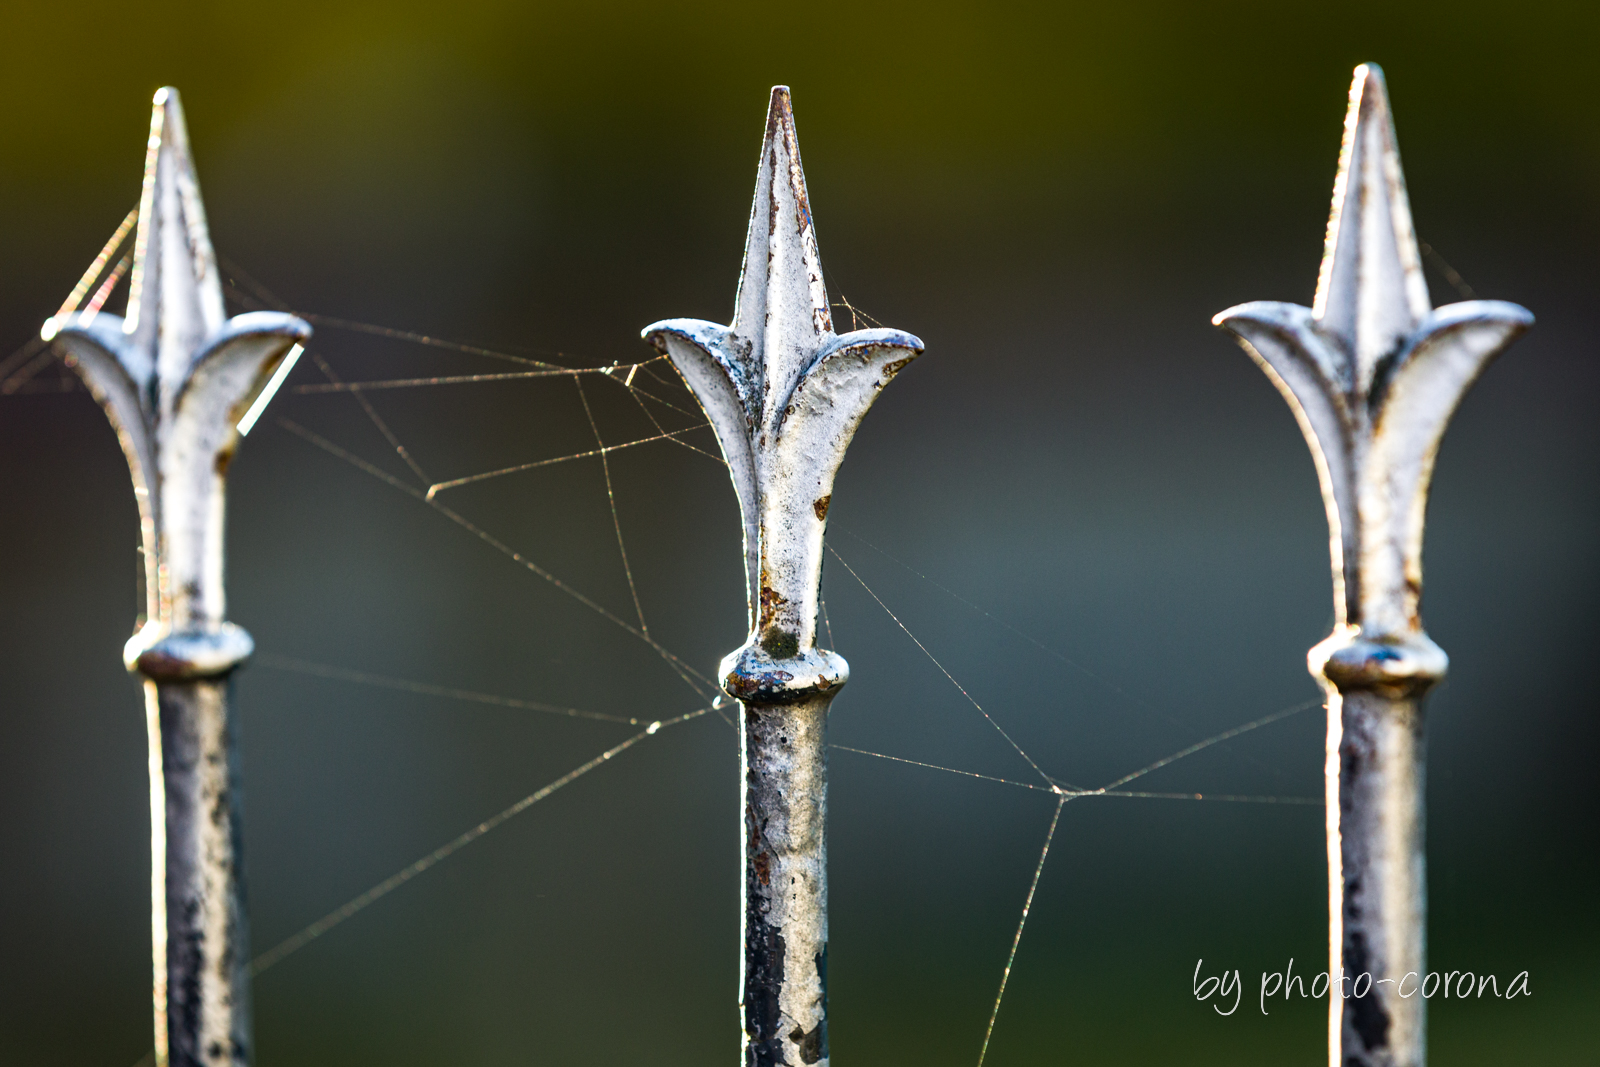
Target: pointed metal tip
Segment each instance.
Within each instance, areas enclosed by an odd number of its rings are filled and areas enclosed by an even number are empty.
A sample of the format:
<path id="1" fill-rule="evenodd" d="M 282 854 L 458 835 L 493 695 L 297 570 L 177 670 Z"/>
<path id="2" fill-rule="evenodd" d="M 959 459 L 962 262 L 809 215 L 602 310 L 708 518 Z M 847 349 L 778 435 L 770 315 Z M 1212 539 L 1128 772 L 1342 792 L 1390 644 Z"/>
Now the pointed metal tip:
<path id="1" fill-rule="evenodd" d="M 1355 68 L 1349 95 L 1349 108 L 1346 125 L 1351 127 L 1377 110 L 1388 111 L 1386 79 L 1381 67 L 1374 63 L 1362 63 Z"/>
<path id="2" fill-rule="evenodd" d="M 160 143 L 180 146 L 183 153 L 187 155 L 188 134 L 186 120 L 179 92 L 175 87 L 165 86 L 156 91 L 152 99 L 152 112 L 149 143 L 151 148 Z"/>
<path id="3" fill-rule="evenodd" d="M 802 301 L 816 331 L 831 332 L 832 325 L 803 171 L 788 86 L 778 85 L 771 88 L 770 103 L 760 157 L 733 324 L 734 331 L 748 340 L 764 336 L 770 313 L 776 313 L 780 303 L 792 297 Z"/>
<path id="4" fill-rule="evenodd" d="M 192 294 L 199 304 L 196 310 L 204 327 L 192 342 L 220 327 L 226 316 L 190 148 L 186 119 L 177 88 L 165 85 L 155 93 L 146 150 L 143 187 L 137 218 L 132 268 L 129 278 L 128 310 L 122 325 L 129 337 L 146 328 L 157 328 L 152 318 L 164 300 L 174 298 L 166 280 L 182 274 L 161 273 L 163 281 L 152 289 L 147 283 L 151 263 L 167 257 L 186 261 L 199 291 Z M 171 244 L 154 236 L 166 225 L 184 234 L 187 240 Z M 172 197 L 162 190 L 175 183 L 179 195 Z"/>
<path id="5" fill-rule="evenodd" d="M 1384 75 L 1377 63 L 1363 63 L 1355 68 L 1350 90 L 1334 196 L 1313 311 L 1317 319 L 1349 344 L 1360 369 L 1356 381 L 1368 383 L 1378 358 L 1427 315 L 1431 305 L 1421 267 Z"/>
<path id="6" fill-rule="evenodd" d="M 184 120 L 180 94 L 176 87 L 164 86 L 153 95 L 152 137 L 161 136 L 170 138 L 176 134 L 186 139 L 186 129 L 179 129 L 186 125 Z M 157 124 L 161 127 L 158 135 Z"/>
<path id="7" fill-rule="evenodd" d="M 151 135 L 152 139 L 164 139 L 170 141 L 175 138 L 187 141 L 186 123 L 179 91 L 173 86 L 164 86 L 156 91 L 152 99 L 152 114 Z"/>
<path id="8" fill-rule="evenodd" d="M 780 126 L 787 126 L 792 129 L 794 125 L 791 94 L 788 86 L 780 85 L 773 87 L 770 94 L 768 122 L 769 129 Z"/>

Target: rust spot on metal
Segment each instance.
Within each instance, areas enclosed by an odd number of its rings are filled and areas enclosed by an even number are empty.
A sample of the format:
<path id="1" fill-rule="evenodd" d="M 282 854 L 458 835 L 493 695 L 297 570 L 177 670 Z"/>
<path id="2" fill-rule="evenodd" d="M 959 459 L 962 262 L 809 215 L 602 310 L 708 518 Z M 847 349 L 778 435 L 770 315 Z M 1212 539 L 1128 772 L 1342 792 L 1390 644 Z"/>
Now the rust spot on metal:
<path id="1" fill-rule="evenodd" d="M 228 469 L 235 455 L 235 447 L 229 446 L 220 450 L 215 457 L 214 467 L 218 477 L 225 477 Z"/>
<path id="2" fill-rule="evenodd" d="M 902 370 L 913 361 L 914 357 L 910 357 L 903 359 L 891 362 L 884 367 L 882 374 L 883 380 L 886 382 L 894 377 Z"/>
<path id="3" fill-rule="evenodd" d="M 813 504 L 813 509 L 819 521 L 825 520 L 831 501 L 831 493 L 815 500 Z"/>
<path id="4" fill-rule="evenodd" d="M 797 1045 L 797 1051 L 803 1063 L 811 1065 L 820 1061 L 824 1044 L 825 1020 L 819 1020 L 809 1033 L 797 1025 L 789 1035 L 789 1039 Z"/>
<path id="5" fill-rule="evenodd" d="M 774 628 L 763 635 L 761 647 L 770 655 L 779 660 L 792 659 L 799 654 L 799 635 L 792 631 Z M 785 676 L 786 681 L 790 676 L 785 672 L 773 672 Z"/>
<path id="6" fill-rule="evenodd" d="M 763 886 L 770 886 L 771 860 L 770 856 L 767 852 L 763 851 L 756 855 L 752 861 L 752 867 L 757 877 Z"/>
<path id="7" fill-rule="evenodd" d="M 763 583 L 760 590 L 760 627 L 764 629 L 770 626 L 780 608 L 789 602 L 787 598 L 783 596 L 766 583 L 766 576 L 764 572 L 763 577 Z"/>
<path id="8" fill-rule="evenodd" d="M 785 684 L 793 679 L 793 675 L 787 671 L 776 670 L 750 674 L 732 673 L 723 681 L 726 691 L 740 701 L 748 703 L 761 699 L 772 699 L 784 689 Z M 769 654 L 773 651 L 768 647 Z"/>

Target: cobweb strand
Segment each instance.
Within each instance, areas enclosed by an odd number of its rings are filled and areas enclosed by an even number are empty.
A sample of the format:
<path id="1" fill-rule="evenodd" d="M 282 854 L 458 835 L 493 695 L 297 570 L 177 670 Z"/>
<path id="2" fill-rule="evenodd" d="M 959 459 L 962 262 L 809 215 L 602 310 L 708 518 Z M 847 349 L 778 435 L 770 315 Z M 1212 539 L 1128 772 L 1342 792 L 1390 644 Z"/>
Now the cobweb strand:
<path id="1" fill-rule="evenodd" d="M 671 440 L 704 427 L 697 426 L 681 430 L 665 432 L 657 435 L 598 448 L 568 455 L 530 462 L 428 485 L 427 495 L 430 500 L 439 493 L 490 479 L 576 460 L 598 457 L 602 458 L 614 452 L 646 444 Z"/>
<path id="2" fill-rule="evenodd" d="M 257 653 L 252 662 L 258 666 L 280 671 L 368 686 L 487 705 L 532 711 L 572 718 L 634 726 L 643 725 L 646 720 L 509 697 L 343 668 L 285 656 Z"/>
<path id="3" fill-rule="evenodd" d="M 399 887 L 572 782 L 661 730 L 700 717 L 712 709 L 706 707 L 672 718 L 652 722 L 644 729 L 459 835 L 255 958 L 251 964 L 252 977 L 260 974 Z"/>
<path id="4" fill-rule="evenodd" d="M 305 384 L 294 387 L 291 392 L 298 395 L 314 395 L 351 392 L 355 393 L 396 389 L 565 377 L 577 378 L 586 375 L 609 375 L 615 367 L 582 367 L 578 368 L 542 369 L 529 371 L 432 376 L 321 384 Z"/>
<path id="5" fill-rule="evenodd" d="M 1058 798 L 1044 843 L 1028 890 L 985 1033 L 976 1067 L 982 1067 L 992 1038 L 1004 994 L 1013 968 L 1025 927 L 1057 828 L 1062 810 L 1069 797 L 1063 796 Z"/>
<path id="6" fill-rule="evenodd" d="M 511 549 L 451 510 L 435 503 L 434 496 L 439 491 L 440 485 L 429 485 L 427 492 L 421 497 L 424 503 L 446 515 L 476 534 L 481 538 L 530 568 L 580 600 L 599 611 L 607 617 L 628 629 L 633 630 L 615 616 L 601 608 L 594 602 L 558 580 L 530 562 L 523 559 Z M 709 697 L 708 690 L 699 682 L 707 682 L 704 676 L 688 667 L 682 660 L 666 650 L 650 637 L 647 630 L 641 625 L 640 631 L 632 631 L 661 654 L 672 670 L 693 690 L 704 699 Z M 402 457 L 426 483 L 427 478 L 398 439 L 379 416 L 369 401 L 359 393 L 353 394 L 369 418 Z M 413 496 L 416 492 L 396 480 L 386 476 L 376 468 L 345 451 L 313 434 L 312 438 L 324 440 L 325 444 L 335 450 L 335 454 L 354 462 L 360 468 L 384 478 L 389 483 L 403 489 Z M 318 359 L 317 362 L 331 382 L 337 380 L 337 375 L 326 364 L 325 360 Z M 718 715 L 729 727 L 733 725 L 725 713 L 713 703 Z M 608 465 L 605 469 L 608 491 L 610 490 L 609 470 Z M 626 377 L 623 384 L 631 383 L 634 374 L 630 373 Z M 631 571 L 629 571 L 630 590 L 633 588 Z M 636 608 L 639 606 L 636 591 L 634 597 Z M 641 609 L 638 616 L 643 625 L 643 614 Z M 290 421 L 279 419 L 280 423 L 288 425 Z M 620 544 L 621 533 L 619 525 L 617 530 Z M 624 552 L 624 566 L 628 565 Z M 602 451 L 601 457 L 604 464 L 604 455 Z M 583 394 L 579 383 L 580 396 Z M 615 509 L 613 501 L 613 514 Z"/>
<path id="7" fill-rule="evenodd" d="M 978 614 L 1055 659 L 1077 671 L 1142 710 L 1154 712 L 1154 708 L 1111 681 L 1101 676 L 1060 651 L 1044 643 L 1020 628 L 999 618 L 984 608 L 961 595 L 853 531 L 836 525 L 836 531 L 846 535 Z M 1181 722 L 1174 716 L 1164 715 L 1164 719 L 1172 725 L 1181 726 Z"/>
<path id="8" fill-rule="evenodd" d="M 1057 781 L 1043 771 L 1039 766 L 998 722 L 943 665 L 932 653 L 920 639 L 916 637 L 884 602 L 861 578 L 830 544 L 826 549 L 846 570 L 890 618 L 895 624 L 924 654 L 946 678 L 993 727 L 1028 765 L 1051 786 L 1058 785 Z"/>
<path id="9" fill-rule="evenodd" d="M 434 500 L 428 500 L 425 491 L 410 485 L 289 419 L 279 417 L 277 425 L 421 502 L 457 524 L 482 541 L 627 632 L 638 638 L 658 653 L 700 697 L 708 699 L 719 690 L 713 681 L 636 627 L 451 509 Z"/>
<path id="10" fill-rule="evenodd" d="M 649 632 L 623 536 L 610 469 L 607 447 L 601 435 L 581 380 L 574 377 L 573 381 L 586 417 L 593 433 L 602 470 L 606 494 L 626 583 L 635 607 L 641 633 L 648 636 Z"/>
<path id="11" fill-rule="evenodd" d="M 356 391 L 354 397 L 370 421 L 405 463 L 424 485 L 429 484 L 430 479 L 365 396 Z M 340 378 L 328 362 L 317 352 L 310 350 L 309 354 L 318 368 L 331 383 L 340 384 Z"/>

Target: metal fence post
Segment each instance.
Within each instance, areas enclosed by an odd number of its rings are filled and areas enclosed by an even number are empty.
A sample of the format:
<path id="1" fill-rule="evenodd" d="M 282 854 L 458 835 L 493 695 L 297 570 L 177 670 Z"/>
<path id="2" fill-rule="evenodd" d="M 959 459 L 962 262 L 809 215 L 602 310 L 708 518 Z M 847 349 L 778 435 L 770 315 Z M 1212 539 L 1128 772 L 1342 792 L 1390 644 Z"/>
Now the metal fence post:
<path id="1" fill-rule="evenodd" d="M 741 705 L 742 907 L 744 945 L 741 990 L 744 1062 L 748 1065 L 827 1064 L 826 717 L 830 703 L 849 676 L 844 658 L 816 646 L 824 529 L 835 476 L 859 422 L 886 383 L 922 351 L 922 341 L 898 330 L 876 329 L 834 334 L 786 86 L 772 91 L 733 325 L 683 319 L 654 323 L 642 335 L 670 358 L 701 405 L 727 461 L 742 513 L 750 635 L 719 667 L 724 690 Z"/>
<path id="2" fill-rule="evenodd" d="M 1261 301 L 1230 308 L 1212 320 L 1235 334 L 1292 407 L 1316 463 L 1330 531 L 1336 622 L 1333 634 L 1310 651 L 1307 664 L 1327 693 L 1326 787 L 1330 914 L 1329 1063 L 1335 1067 L 1418 1067 L 1425 1062 L 1425 1001 L 1418 988 L 1425 975 L 1424 694 L 1446 672 L 1447 656 L 1423 631 L 1419 613 L 1426 500 L 1436 453 L 1451 414 L 1482 368 L 1533 322 L 1526 309 L 1500 301 L 1470 301 L 1433 309 L 1423 276 L 1382 73 L 1371 64 L 1356 67 L 1318 287 L 1313 308 Z"/>
<path id="3" fill-rule="evenodd" d="M 155 1046 L 157 1067 L 244 1065 L 250 1060 L 249 957 L 241 862 L 237 772 L 230 675 L 253 651 L 248 633 L 224 619 L 224 477 L 241 435 L 282 377 L 293 347 L 311 335 L 307 323 L 286 314 L 260 311 L 228 320 L 177 92 L 165 87 L 155 94 L 125 318 L 76 308 L 76 299 L 43 326 L 42 337 L 56 342 L 108 415 L 129 463 L 141 520 L 147 603 L 146 622 L 123 650 L 127 667 L 144 677 L 151 785 Z"/>

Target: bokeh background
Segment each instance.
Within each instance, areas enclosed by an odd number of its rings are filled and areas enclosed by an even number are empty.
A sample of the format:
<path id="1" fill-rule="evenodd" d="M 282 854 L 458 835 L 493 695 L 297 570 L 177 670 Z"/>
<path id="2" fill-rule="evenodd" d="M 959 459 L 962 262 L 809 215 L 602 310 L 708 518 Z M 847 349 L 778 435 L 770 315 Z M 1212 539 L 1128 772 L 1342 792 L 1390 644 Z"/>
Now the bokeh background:
<path id="1" fill-rule="evenodd" d="M 166 83 L 182 89 L 217 250 L 293 308 L 588 366 L 641 359 L 638 328 L 663 316 L 729 317 L 768 86 L 790 83 L 831 292 L 928 344 L 866 420 L 838 482 L 829 536 L 842 557 L 1046 769 L 1094 786 L 1213 734 L 1316 696 L 1302 658 L 1331 622 L 1325 527 L 1310 459 L 1283 401 L 1208 316 L 1244 299 L 1311 300 L 1351 67 L 1368 59 L 1386 66 L 1419 233 L 1479 295 L 1528 305 L 1539 325 L 1488 373 L 1456 416 L 1438 466 L 1428 532 L 1426 620 L 1453 665 L 1430 710 L 1430 955 L 1436 968 L 1531 976 L 1532 998 L 1431 1004 L 1434 1062 L 1587 1064 L 1600 1044 L 1596 725 L 1600 183 L 1600 9 L 1578 3 L 1131 3 L 493 4 L 5 4 L 0 13 L 6 110 L 0 147 L 0 349 L 31 338 L 136 198 L 151 92 Z M 240 454 L 230 484 L 230 616 L 254 633 L 262 659 L 238 681 L 255 947 L 266 949 L 470 826 L 627 736 L 628 728 L 359 685 L 282 669 L 288 659 L 650 720 L 699 703 L 645 646 L 415 501 L 282 429 L 285 416 L 404 479 L 410 475 L 350 397 L 284 393 Z M 737 1048 L 737 788 L 734 732 L 711 715 L 663 732 L 517 818 L 259 976 L 255 997 L 260 1064 L 731 1063 Z M 0 960 L 0 1035 L 5 1063 L 128 1067 L 149 1049 L 147 788 L 140 698 L 117 655 L 135 620 L 136 520 L 124 464 L 102 414 L 51 367 L 0 402 Z M 1104 799 L 1066 805 L 989 1054 L 991 1065 L 1324 1063 L 1321 1003 L 1254 1004 L 1260 971 L 1321 967 L 1325 951 L 1321 809 L 1309 806 Z M 832 765 L 832 1050 L 841 1064 L 973 1064 L 1053 802 L 1037 793 L 837 751 Z M 614 455 L 610 471 L 645 614 L 662 643 L 706 671 L 744 636 L 735 502 L 723 471 L 693 452 L 658 443 Z M 841 566 L 824 575 L 834 645 L 854 666 L 832 718 L 837 743 L 1020 780 L 1027 769 Z M 371 394 L 397 435 L 437 480 L 584 449 L 593 438 L 570 382 L 514 382 Z M 598 464 L 587 460 L 457 490 L 451 506 L 620 615 L 631 613 Z M 1150 790 L 1319 796 L 1323 713 L 1315 707 L 1150 775 Z M 515 368 L 323 326 L 312 349 L 349 380 Z M 1245 975 L 1244 1006 L 1225 1019 L 1190 994 L 1197 960 Z M 590 379 L 597 420 L 613 441 L 651 432 L 621 389 Z M 1431 259 L 1435 303 L 1459 297 Z M 290 386 L 320 380 L 306 360 Z"/>

